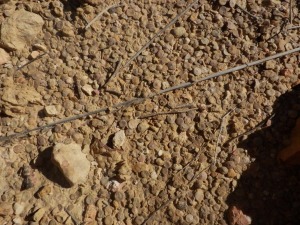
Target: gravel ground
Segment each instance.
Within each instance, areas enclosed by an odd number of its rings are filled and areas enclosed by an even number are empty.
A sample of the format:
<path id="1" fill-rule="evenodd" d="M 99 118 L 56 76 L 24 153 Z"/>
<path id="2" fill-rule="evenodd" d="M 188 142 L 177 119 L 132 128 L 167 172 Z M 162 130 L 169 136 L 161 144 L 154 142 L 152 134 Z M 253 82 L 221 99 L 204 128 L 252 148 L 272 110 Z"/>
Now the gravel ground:
<path id="1" fill-rule="evenodd" d="M 120 4 L 112 0 L 52 1 L 13 1 L 1 1 L 0 19 L 1 27 L 0 44 L 0 80 L 1 136 L 17 133 L 69 117 L 105 107 L 110 107 L 103 112 L 63 123 L 47 129 L 31 132 L 26 137 L 12 138 L 1 143 L 0 172 L 0 224 L 106 224 L 234 224 L 245 225 L 250 224 L 246 218 L 251 218 L 253 224 L 297 224 L 300 220 L 300 174 L 298 168 L 281 165 L 276 158 L 278 151 L 288 144 L 289 133 L 300 113 L 299 70 L 300 54 L 296 53 L 185 88 L 150 98 L 136 104 L 124 106 L 114 110 L 110 106 L 135 98 L 141 98 L 178 84 L 195 81 L 216 72 L 264 58 L 299 46 L 299 28 L 300 18 L 298 14 L 299 6 L 293 2 L 291 15 L 289 1 L 235 0 L 206 1 L 200 0 L 168 29 L 158 37 L 131 62 L 133 55 L 193 1 L 160 1 L 156 0 L 134 1 L 125 0 Z M 232 207 L 236 207 L 245 219 L 232 223 Z M 101 12 L 97 20 L 89 24 Z"/>

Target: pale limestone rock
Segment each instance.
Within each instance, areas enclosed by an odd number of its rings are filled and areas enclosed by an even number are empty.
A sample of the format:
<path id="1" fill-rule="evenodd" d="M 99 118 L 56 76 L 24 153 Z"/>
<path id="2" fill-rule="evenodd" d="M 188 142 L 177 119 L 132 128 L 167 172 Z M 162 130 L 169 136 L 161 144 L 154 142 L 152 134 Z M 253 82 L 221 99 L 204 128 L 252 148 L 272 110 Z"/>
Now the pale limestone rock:
<path id="1" fill-rule="evenodd" d="M 121 131 L 116 132 L 114 136 L 112 142 L 113 140 L 113 146 L 117 148 L 118 148 L 122 147 L 126 140 L 126 138 L 124 130 L 119 130 Z"/>
<path id="2" fill-rule="evenodd" d="M 42 17 L 34 13 L 26 11 L 22 8 L 21 10 L 15 11 L 11 16 L 4 20 L 1 26 L 1 30 L 0 34 L 1 44 L 6 48 L 13 50 L 22 50 L 26 46 L 30 45 L 32 42 L 42 30 L 42 27 L 44 23 Z"/>
<path id="3" fill-rule="evenodd" d="M 72 186 L 78 184 L 84 183 L 87 179 L 90 168 L 90 163 L 86 156 L 81 150 L 81 146 L 77 144 L 73 143 L 69 144 L 64 144 L 60 143 L 55 145 L 52 154 L 52 160 L 55 165 L 57 165 L 68 181 Z"/>
<path id="4" fill-rule="evenodd" d="M 53 105 L 49 105 L 51 106 L 46 106 L 45 108 L 45 112 L 47 116 L 54 116 L 58 114 L 58 112 L 55 106 Z"/>
<path id="5" fill-rule="evenodd" d="M 82 88 L 81 88 L 84 93 L 90 96 L 92 95 L 94 89 L 93 89 L 91 85 L 85 84 L 87 85 L 82 86 Z"/>

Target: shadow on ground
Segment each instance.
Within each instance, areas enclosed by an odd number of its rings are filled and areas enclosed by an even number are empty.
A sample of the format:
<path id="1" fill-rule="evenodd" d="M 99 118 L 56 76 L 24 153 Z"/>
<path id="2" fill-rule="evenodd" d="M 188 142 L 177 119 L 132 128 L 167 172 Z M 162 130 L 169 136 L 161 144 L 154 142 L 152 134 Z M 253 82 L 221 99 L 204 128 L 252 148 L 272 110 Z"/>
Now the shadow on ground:
<path id="1" fill-rule="evenodd" d="M 244 213 L 252 218 L 252 224 L 273 225 L 289 225 L 300 224 L 300 166 L 292 166 L 282 165 L 276 158 L 279 151 L 286 145 L 285 140 L 288 140 L 291 130 L 294 126 L 297 118 L 300 114 L 300 84 L 291 91 L 280 96 L 273 107 L 275 114 L 272 120 L 271 126 L 257 131 L 250 135 L 238 146 L 247 150 L 249 155 L 257 160 L 251 164 L 249 169 L 243 173 L 234 192 L 228 196 L 227 203 L 230 207 L 234 205 L 240 208 Z"/>
<path id="2" fill-rule="evenodd" d="M 52 163 L 51 158 L 53 148 L 51 146 L 40 153 L 38 157 L 34 166 L 37 169 L 48 179 L 64 188 L 69 188 L 70 186 L 68 182 L 65 178 L 64 176 L 58 168 Z"/>

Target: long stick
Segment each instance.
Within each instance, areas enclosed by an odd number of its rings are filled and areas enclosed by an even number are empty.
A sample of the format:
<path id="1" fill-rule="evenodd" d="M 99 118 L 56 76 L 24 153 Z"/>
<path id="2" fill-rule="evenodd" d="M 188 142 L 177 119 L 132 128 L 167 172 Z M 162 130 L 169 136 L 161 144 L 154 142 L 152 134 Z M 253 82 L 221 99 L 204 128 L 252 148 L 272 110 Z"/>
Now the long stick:
<path id="1" fill-rule="evenodd" d="M 91 21 L 85 26 L 85 29 L 87 29 L 97 20 L 98 20 L 101 15 L 106 12 L 110 9 L 115 8 L 119 6 L 121 6 L 121 4 L 116 4 L 109 6 L 103 10 Z"/>
<path id="2" fill-rule="evenodd" d="M 270 60 L 285 56 L 300 51 L 300 47 L 298 47 L 287 51 L 270 56 L 263 59 L 248 63 L 238 66 L 222 71 L 215 73 L 200 79 L 193 82 L 188 82 L 184 83 L 162 90 L 157 93 L 153 93 L 143 98 L 134 98 L 130 100 L 120 103 L 114 105 L 110 107 L 101 108 L 94 111 L 88 112 L 78 115 L 66 118 L 43 126 L 37 127 L 33 129 L 5 136 L 0 137 L 0 142 L 9 140 L 17 137 L 21 137 L 26 135 L 31 132 L 38 131 L 42 130 L 46 128 L 50 128 L 56 125 L 66 123 L 75 120 L 79 119 L 102 112 L 106 111 L 110 108 L 114 110 L 121 107 L 128 107 L 142 102 L 147 99 L 152 98 L 158 95 L 162 95 L 162 94 L 176 90 L 190 87 L 198 83 L 230 73 L 241 70 L 248 67 L 257 65 L 265 62 Z"/>
<path id="3" fill-rule="evenodd" d="M 215 146 L 215 151 L 213 161 L 213 165 L 217 164 L 216 163 L 217 156 L 219 153 L 218 149 L 220 138 L 222 134 L 224 126 L 225 117 L 227 117 L 231 112 L 235 110 L 236 107 L 234 107 L 234 108 L 230 110 L 222 116 L 220 125 L 219 130 L 218 137 L 217 135 L 217 140 Z"/>
<path id="4" fill-rule="evenodd" d="M 142 52 L 158 37 L 162 34 L 170 27 L 181 17 L 189 10 L 199 1 L 197 0 L 195 0 L 186 7 L 183 11 L 178 14 L 163 28 L 150 39 L 138 52 L 128 60 L 124 66 L 125 67 L 129 66 L 130 63 L 138 57 L 141 53 Z"/>

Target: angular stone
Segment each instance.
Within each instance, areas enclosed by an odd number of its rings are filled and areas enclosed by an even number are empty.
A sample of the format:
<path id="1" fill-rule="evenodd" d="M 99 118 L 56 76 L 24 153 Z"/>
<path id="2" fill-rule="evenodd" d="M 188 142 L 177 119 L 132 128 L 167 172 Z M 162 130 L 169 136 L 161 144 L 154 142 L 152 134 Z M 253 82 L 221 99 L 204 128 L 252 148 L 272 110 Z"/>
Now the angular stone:
<path id="1" fill-rule="evenodd" d="M 176 37 L 181 37 L 185 35 L 186 33 L 186 29 L 183 27 L 177 27 L 173 29 L 172 32 Z"/>
<path id="2" fill-rule="evenodd" d="M 38 209 L 34 214 L 33 217 L 33 221 L 37 222 L 41 220 L 45 213 L 45 209 L 43 208 Z"/>
<path id="3" fill-rule="evenodd" d="M 34 13 L 28 12 L 22 9 L 15 12 L 2 23 L 0 35 L 1 43 L 4 47 L 13 50 L 22 50 L 26 45 L 30 45 L 37 35 L 42 31 L 42 27 L 44 23 L 43 18 L 38 15 Z"/>
<path id="4" fill-rule="evenodd" d="M 94 90 L 91 85 L 87 85 L 89 84 L 82 86 L 82 88 L 81 88 L 84 93 L 90 96 L 91 96 Z"/>
<path id="5" fill-rule="evenodd" d="M 124 130 L 121 130 L 116 133 L 115 134 L 113 138 L 113 146 L 117 148 L 118 148 L 122 147 L 126 140 L 126 138 Z"/>
<path id="6" fill-rule="evenodd" d="M 81 150 L 81 146 L 75 143 L 67 144 L 58 143 L 54 147 L 52 154 L 52 160 L 55 165 L 57 165 L 68 181 L 72 186 L 77 184 L 84 183 L 87 179 L 90 168 L 90 163 L 86 157 L 86 156 Z"/>
<path id="7" fill-rule="evenodd" d="M 58 114 L 58 112 L 55 106 L 53 105 L 49 105 L 51 106 L 46 106 L 45 108 L 45 112 L 47 116 L 54 116 Z"/>

